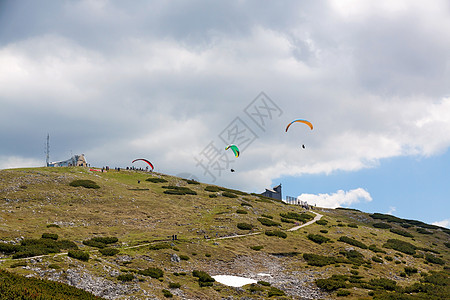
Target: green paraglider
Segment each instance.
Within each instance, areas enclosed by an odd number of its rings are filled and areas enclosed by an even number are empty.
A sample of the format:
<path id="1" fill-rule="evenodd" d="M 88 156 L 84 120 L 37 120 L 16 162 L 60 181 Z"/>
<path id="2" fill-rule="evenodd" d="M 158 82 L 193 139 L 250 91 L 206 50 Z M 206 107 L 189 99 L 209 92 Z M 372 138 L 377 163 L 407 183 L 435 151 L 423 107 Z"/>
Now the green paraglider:
<path id="1" fill-rule="evenodd" d="M 225 149 L 226 150 L 231 149 L 233 152 L 236 158 L 239 157 L 240 153 L 239 149 L 236 145 L 232 144 L 228 145 Z"/>

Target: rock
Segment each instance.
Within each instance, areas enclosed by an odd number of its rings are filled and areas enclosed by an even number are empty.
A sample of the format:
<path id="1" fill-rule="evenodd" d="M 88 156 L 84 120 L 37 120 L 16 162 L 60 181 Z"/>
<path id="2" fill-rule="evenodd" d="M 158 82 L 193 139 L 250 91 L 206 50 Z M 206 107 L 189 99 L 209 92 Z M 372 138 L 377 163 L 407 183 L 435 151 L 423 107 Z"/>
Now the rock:
<path id="1" fill-rule="evenodd" d="M 175 254 L 171 254 L 171 258 L 169 259 L 173 262 L 177 262 L 178 264 L 181 260 L 180 258 L 177 254 L 173 253 Z"/>

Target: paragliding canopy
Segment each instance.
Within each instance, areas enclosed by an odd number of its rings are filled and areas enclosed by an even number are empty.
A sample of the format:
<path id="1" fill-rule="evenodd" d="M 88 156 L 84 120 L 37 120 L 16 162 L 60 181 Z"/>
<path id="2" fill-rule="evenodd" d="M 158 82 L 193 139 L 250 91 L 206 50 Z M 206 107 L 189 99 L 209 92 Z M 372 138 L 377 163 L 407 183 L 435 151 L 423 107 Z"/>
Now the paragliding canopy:
<path id="1" fill-rule="evenodd" d="M 311 130 L 313 130 L 313 126 L 312 123 L 307 120 L 299 119 L 295 119 L 297 120 L 294 120 L 290 123 L 288 124 L 286 128 L 286 132 L 287 132 L 290 126 L 294 123 L 298 122 L 303 123 L 309 126 Z"/>
<path id="2" fill-rule="evenodd" d="M 238 147 L 236 145 L 232 144 L 228 145 L 225 149 L 226 150 L 231 149 L 235 155 L 235 157 L 239 157 L 240 152 Z"/>
<path id="3" fill-rule="evenodd" d="M 140 160 L 146 162 L 151 167 L 152 171 L 154 168 L 151 162 L 146 159 L 136 159 L 131 162 L 133 163 Z"/>

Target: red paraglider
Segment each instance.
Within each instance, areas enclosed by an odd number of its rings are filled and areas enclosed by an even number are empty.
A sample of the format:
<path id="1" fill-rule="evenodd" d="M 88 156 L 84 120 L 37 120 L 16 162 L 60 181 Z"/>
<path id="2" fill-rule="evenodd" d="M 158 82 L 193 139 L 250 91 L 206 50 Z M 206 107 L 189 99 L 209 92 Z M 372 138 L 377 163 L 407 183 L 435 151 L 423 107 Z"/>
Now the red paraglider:
<path id="1" fill-rule="evenodd" d="M 152 171 L 154 168 L 152 163 L 146 159 L 136 159 L 131 162 L 133 163 L 140 160 L 141 160 L 147 163 L 148 163 L 151 168 Z"/>

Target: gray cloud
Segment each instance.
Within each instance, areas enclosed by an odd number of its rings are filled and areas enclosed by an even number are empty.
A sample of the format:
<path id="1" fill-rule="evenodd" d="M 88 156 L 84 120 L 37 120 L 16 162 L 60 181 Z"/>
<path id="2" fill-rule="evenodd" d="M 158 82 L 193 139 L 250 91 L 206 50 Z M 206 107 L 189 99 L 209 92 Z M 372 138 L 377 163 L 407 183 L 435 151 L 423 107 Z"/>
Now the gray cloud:
<path id="1" fill-rule="evenodd" d="M 45 136 L 50 132 L 52 160 L 65 159 L 71 153 L 84 153 L 91 163 L 99 165 L 126 165 L 137 156 L 151 157 L 160 170 L 175 174 L 183 172 L 193 173 L 202 180 L 209 180 L 198 167 L 194 158 L 212 141 L 223 147 L 217 135 L 236 117 L 244 118 L 259 137 L 235 164 L 241 170 L 232 178 L 221 176 L 221 183 L 245 189 L 268 186 L 273 177 L 311 173 L 328 173 L 338 170 L 354 170 L 375 165 L 382 158 L 405 155 L 434 155 L 450 146 L 448 116 L 450 112 L 448 83 L 450 79 L 448 5 L 423 9 L 419 1 L 407 8 L 390 7 L 387 1 L 372 8 L 359 3 L 353 10 L 342 9 L 333 1 L 308 3 L 293 1 L 260 3 L 254 2 L 155 1 L 149 2 L 93 1 L 6 1 L 1 5 L 0 28 L 0 126 L 9 129 L 0 131 L 2 168 L 42 161 Z M 265 91 L 283 111 L 282 117 L 273 119 L 264 132 L 245 117 L 244 109 L 261 91 Z M 298 117 L 311 119 L 316 126 L 313 132 L 300 129 L 285 134 L 284 129 L 288 121 Z M 307 142 L 308 149 L 299 156 L 298 147 Z"/>

